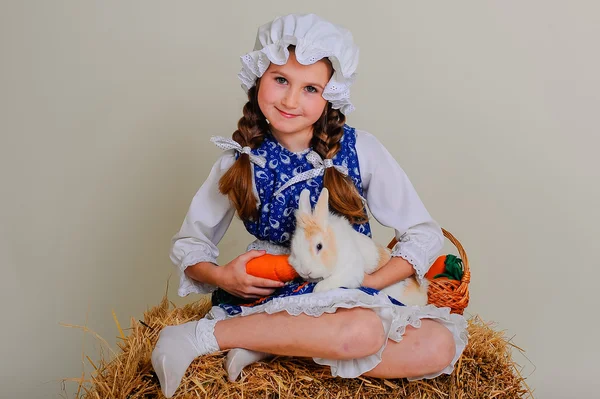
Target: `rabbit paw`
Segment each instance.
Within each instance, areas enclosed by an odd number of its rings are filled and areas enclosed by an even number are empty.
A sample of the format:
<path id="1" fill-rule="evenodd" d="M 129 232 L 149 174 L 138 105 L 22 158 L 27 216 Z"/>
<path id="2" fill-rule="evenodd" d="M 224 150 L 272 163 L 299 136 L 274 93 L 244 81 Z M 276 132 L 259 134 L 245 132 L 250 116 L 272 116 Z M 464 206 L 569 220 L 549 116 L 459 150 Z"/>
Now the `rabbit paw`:
<path id="1" fill-rule="evenodd" d="M 316 293 L 328 291 L 336 288 L 340 287 L 334 283 L 333 283 L 329 280 L 322 280 L 316 284 L 313 290 L 313 293 Z"/>

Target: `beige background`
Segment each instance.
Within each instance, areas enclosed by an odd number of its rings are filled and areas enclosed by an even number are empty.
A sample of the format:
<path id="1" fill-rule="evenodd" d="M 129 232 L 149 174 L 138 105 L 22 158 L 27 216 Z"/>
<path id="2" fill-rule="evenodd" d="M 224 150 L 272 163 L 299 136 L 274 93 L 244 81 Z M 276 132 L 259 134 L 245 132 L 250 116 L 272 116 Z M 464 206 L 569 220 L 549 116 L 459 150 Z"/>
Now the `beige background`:
<path id="1" fill-rule="evenodd" d="M 599 134 L 600 8 L 599 2 L 490 2 L 306 1 L 302 2 L 268 1 L 241 2 L 71 1 L 5 1 L 0 2 L 0 210 L 2 305 L 0 348 L 0 398 L 57 398 L 61 393 L 60 378 L 79 376 L 81 368 L 82 332 L 61 327 L 59 322 L 86 324 L 114 344 L 117 333 L 111 314 L 113 308 L 123 324 L 160 300 L 173 269 L 167 257 L 171 236 L 177 231 L 191 199 L 220 151 L 208 142 L 210 135 L 231 135 L 245 99 L 237 78 L 239 56 L 252 48 L 256 26 L 286 12 L 311 11 L 351 28 L 361 51 L 361 63 L 353 97 L 357 109 L 348 122 L 376 134 L 403 165 L 433 216 L 459 237 L 466 247 L 473 267 L 471 312 L 493 321 L 527 351 L 527 358 L 516 356 L 539 398 L 590 398 L 598 393 L 597 299 L 599 218 Z M 248 238 L 237 221 L 222 243 L 224 262 L 244 249 Z M 85 342 L 85 351 L 95 359 L 98 347 L 90 337 Z M 391 232 L 378 228 L 375 239 L 387 242 Z M 169 297 L 175 300 L 177 280 L 171 278 Z M 66 384 L 68 396 L 74 393 L 74 384 Z"/>

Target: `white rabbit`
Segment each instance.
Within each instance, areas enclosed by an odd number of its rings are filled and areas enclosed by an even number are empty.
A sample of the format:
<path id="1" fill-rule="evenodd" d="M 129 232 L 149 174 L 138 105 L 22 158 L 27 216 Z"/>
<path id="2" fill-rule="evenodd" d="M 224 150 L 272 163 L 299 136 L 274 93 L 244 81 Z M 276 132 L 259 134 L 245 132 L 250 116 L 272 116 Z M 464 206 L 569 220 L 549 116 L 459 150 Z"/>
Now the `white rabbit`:
<path id="1" fill-rule="evenodd" d="M 372 239 L 354 230 L 347 219 L 329 212 L 328 201 L 328 190 L 324 187 L 312 213 L 308 190 L 303 190 L 300 196 L 299 207 L 296 213 L 296 229 L 292 238 L 289 262 L 302 278 L 309 280 L 323 279 L 316 284 L 313 292 L 321 292 L 341 287 L 356 288 L 361 286 L 365 273 L 372 273 L 388 262 L 391 256 L 388 249 L 375 243 Z M 427 302 L 427 281 L 420 285 L 415 277 L 411 277 L 385 288 L 381 292 L 391 296 L 406 305 L 415 305 L 424 306 Z"/>

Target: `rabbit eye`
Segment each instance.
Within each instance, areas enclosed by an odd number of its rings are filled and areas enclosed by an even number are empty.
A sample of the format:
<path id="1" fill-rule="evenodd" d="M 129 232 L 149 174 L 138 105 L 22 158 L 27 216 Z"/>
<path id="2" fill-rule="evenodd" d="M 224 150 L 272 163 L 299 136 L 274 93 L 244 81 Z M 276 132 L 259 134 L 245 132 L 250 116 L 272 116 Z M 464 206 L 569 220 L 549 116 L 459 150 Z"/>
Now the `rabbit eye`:
<path id="1" fill-rule="evenodd" d="M 324 246 L 320 243 L 319 242 L 316 246 L 317 251 L 320 251 L 323 247 Z"/>

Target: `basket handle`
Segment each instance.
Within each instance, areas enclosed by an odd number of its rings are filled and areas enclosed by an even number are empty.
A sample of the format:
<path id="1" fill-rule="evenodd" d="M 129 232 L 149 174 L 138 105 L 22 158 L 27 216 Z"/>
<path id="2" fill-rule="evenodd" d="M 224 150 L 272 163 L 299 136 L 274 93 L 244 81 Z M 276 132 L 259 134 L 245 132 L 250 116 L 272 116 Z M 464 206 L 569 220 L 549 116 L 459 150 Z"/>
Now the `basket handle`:
<path id="1" fill-rule="evenodd" d="M 465 250 L 461 243 L 449 232 L 443 228 L 442 229 L 443 235 L 458 249 L 459 255 L 463 262 L 464 271 L 461 280 L 462 283 L 466 284 L 470 284 L 470 269 L 467 255 Z M 387 246 L 390 250 L 394 247 L 398 240 L 394 237 Z"/>

